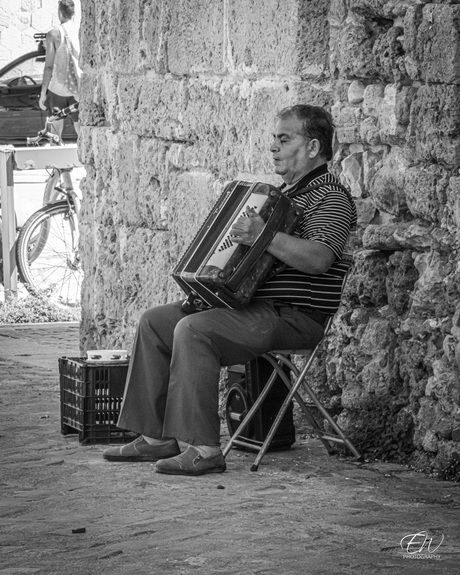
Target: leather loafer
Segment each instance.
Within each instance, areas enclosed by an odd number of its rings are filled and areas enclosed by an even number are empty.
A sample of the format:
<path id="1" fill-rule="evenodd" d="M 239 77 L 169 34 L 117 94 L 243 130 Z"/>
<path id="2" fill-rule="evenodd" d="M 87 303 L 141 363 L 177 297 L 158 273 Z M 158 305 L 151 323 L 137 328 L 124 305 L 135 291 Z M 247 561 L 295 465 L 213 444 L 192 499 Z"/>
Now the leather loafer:
<path id="1" fill-rule="evenodd" d="M 208 458 L 203 458 L 193 446 L 189 446 L 183 453 L 177 456 L 166 459 L 159 460 L 156 465 L 156 471 L 163 474 L 180 475 L 190 475 L 195 476 L 213 473 L 221 473 L 226 471 L 226 464 L 222 453 Z"/>
<path id="2" fill-rule="evenodd" d="M 135 462 L 148 461 L 155 462 L 161 459 L 174 456 L 181 453 L 176 440 L 174 439 L 159 445 L 151 445 L 141 436 L 130 443 L 120 446 L 110 447 L 103 451 L 103 456 L 106 460 L 113 461 L 120 461 Z"/>

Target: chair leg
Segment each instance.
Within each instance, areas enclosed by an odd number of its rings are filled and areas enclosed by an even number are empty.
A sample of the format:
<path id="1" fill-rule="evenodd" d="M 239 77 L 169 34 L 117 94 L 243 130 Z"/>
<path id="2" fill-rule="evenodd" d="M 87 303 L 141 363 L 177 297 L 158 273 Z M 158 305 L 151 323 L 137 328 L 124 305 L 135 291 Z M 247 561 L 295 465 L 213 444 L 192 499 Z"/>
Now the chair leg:
<path id="1" fill-rule="evenodd" d="M 251 471 L 257 471 L 260 463 L 266 452 L 287 410 L 290 403 L 297 394 L 303 380 L 298 376 L 294 384 L 292 384 L 287 376 L 282 370 L 277 361 L 269 354 L 264 354 L 265 359 L 269 360 L 274 368 L 274 372 L 279 373 L 289 390 L 289 391 L 268 433 L 264 442 L 260 448 L 258 453 L 251 467 Z M 311 355 L 303 371 L 305 373 L 306 373 L 312 362 L 316 354 L 317 347 Z M 307 417 L 314 427 L 318 429 L 319 427 L 311 414 Z M 329 451 L 330 447 L 318 432 L 318 434 L 323 443 Z"/>
<path id="2" fill-rule="evenodd" d="M 331 425 L 338 437 L 329 436 L 323 432 L 322 438 L 329 441 L 334 441 L 345 444 L 348 449 L 359 459 L 362 457 L 360 453 L 331 416 L 318 399 L 313 391 L 306 381 L 303 381 L 302 385 L 310 398 L 322 415 L 328 422 Z"/>
<path id="3" fill-rule="evenodd" d="M 291 389 L 293 384 L 282 369 L 283 365 L 287 366 L 294 375 L 296 382 L 299 378 L 300 373 L 297 368 L 285 355 L 273 352 L 264 356 L 277 371 L 288 389 Z M 323 432 L 320 426 L 312 414 L 309 408 L 304 402 L 302 397 L 298 391 L 295 391 L 294 396 L 297 402 L 301 408 L 308 422 L 312 427 L 328 452 L 332 453 L 332 448 L 329 442 L 323 438 Z M 309 360 L 309 365 L 313 361 L 314 357 Z M 275 356 L 276 360 L 272 357 Z"/>
<path id="4" fill-rule="evenodd" d="M 253 449 L 258 449 L 258 446 L 248 442 L 238 439 L 238 438 L 249 424 L 257 411 L 258 411 L 271 389 L 277 377 L 277 372 L 274 371 L 262 389 L 261 392 L 254 403 L 229 440 L 223 451 L 224 458 L 228 454 L 233 445 L 236 445 Z"/>
<path id="5" fill-rule="evenodd" d="M 257 455 L 253 463 L 250 468 L 251 471 L 257 471 L 260 463 L 266 452 L 287 410 L 294 394 L 291 392 L 292 388 L 291 388 L 275 418 L 275 419 L 263 443 L 259 450 Z"/>
<path id="6" fill-rule="evenodd" d="M 362 457 L 360 453 L 345 434 L 321 403 L 312 389 L 306 380 L 306 374 L 314 358 L 313 353 L 308 362 L 300 373 L 297 369 L 283 354 L 278 354 L 274 351 L 273 355 L 281 362 L 289 367 L 294 373 L 296 377 L 314 405 L 331 426 L 338 437 L 331 436 L 326 433 L 316 424 L 316 420 L 313 419 L 315 423 L 313 426 L 319 432 L 321 441 L 322 440 L 329 452 L 331 452 L 329 442 L 334 442 L 343 443 L 358 459 Z M 296 399 L 309 421 L 312 417 L 308 407 L 300 394 L 296 394 Z"/>
<path id="7" fill-rule="evenodd" d="M 305 380 L 308 371 L 319 350 L 319 344 L 313 351 L 304 367 L 300 372 L 292 362 L 282 353 L 272 352 L 263 355 L 264 359 L 268 360 L 274 369 L 270 377 L 256 400 L 230 439 L 223 451 L 224 457 L 228 454 L 233 445 L 243 446 L 258 451 L 257 455 L 251 467 L 251 471 L 257 471 L 260 463 L 271 443 L 282 421 L 291 402 L 295 398 L 301 408 L 314 431 L 325 447 L 329 454 L 333 452 L 331 442 L 337 442 L 345 445 L 357 459 L 362 459 L 361 454 L 347 437 L 318 399 L 314 392 Z M 267 396 L 275 381 L 279 375 L 289 391 L 282 404 L 264 441 L 261 446 L 237 438 L 249 424 Z M 307 406 L 299 392 L 301 385 L 312 402 L 324 418 L 332 427 L 336 435 L 326 433 L 321 428 Z M 294 374 L 295 382 L 291 382 L 290 377 L 283 369 L 284 364 Z"/>

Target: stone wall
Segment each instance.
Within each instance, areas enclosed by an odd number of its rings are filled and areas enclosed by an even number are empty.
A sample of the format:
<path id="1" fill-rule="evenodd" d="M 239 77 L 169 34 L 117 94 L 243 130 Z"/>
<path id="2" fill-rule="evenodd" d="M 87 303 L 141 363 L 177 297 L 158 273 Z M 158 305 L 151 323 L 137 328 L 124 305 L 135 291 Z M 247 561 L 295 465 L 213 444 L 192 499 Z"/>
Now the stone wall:
<path id="1" fill-rule="evenodd" d="M 293 102 L 309 102 L 330 107 L 337 125 L 337 150 L 332 167 L 351 188 L 359 209 L 359 226 L 351 241 L 356 260 L 336 326 L 311 381 L 327 405 L 339 414 L 339 421 L 369 455 L 406 461 L 447 478 L 458 473 L 460 426 L 458 363 L 460 356 L 460 308 L 458 304 L 459 193 L 459 45 L 460 6 L 455 2 L 324 0 L 132 0 L 86 0 L 82 15 L 82 49 L 83 83 L 80 152 L 88 173 L 84 186 L 83 243 L 82 258 L 85 274 L 83 294 L 82 347 L 130 346 L 138 316 L 147 307 L 181 296 L 170 275 L 170 270 L 229 179 L 279 181 L 271 175 L 269 151 L 273 112 Z"/>
<path id="2" fill-rule="evenodd" d="M 332 361 L 326 363 L 327 389 L 340 396 L 341 406 L 345 408 L 339 418 L 344 427 L 357 434 L 374 454 L 406 458 L 415 449 L 411 460 L 424 469 L 434 468 L 441 477 L 459 476 L 459 445 L 460 437 L 459 326 L 458 211 L 460 143 L 459 89 L 460 79 L 460 7 L 457 2 L 351 2 L 347 13 L 338 2 L 331 11 L 331 74 L 335 79 L 333 109 L 338 127 L 342 173 L 357 199 L 361 214 L 356 246 L 356 265 L 348 290 L 348 300 L 342 315 L 337 339 L 331 343 Z"/>

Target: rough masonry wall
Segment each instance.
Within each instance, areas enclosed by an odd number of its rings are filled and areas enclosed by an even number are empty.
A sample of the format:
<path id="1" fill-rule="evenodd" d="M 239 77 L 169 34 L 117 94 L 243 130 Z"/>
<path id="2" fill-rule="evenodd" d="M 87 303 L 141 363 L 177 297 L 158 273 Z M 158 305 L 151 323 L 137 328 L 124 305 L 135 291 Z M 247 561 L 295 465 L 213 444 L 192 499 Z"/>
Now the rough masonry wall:
<path id="1" fill-rule="evenodd" d="M 407 460 L 412 452 L 412 462 L 424 469 L 434 469 L 439 476 L 460 478 L 459 285 L 458 250 L 459 246 L 460 76 L 460 7 L 457 2 L 352 2 L 346 12 L 342 3 L 334 3 L 330 16 L 333 30 L 331 48 L 331 76 L 335 77 L 333 109 L 337 123 L 342 160 L 342 174 L 357 199 L 360 212 L 355 269 L 349 285 L 347 306 L 342 315 L 337 339 L 331 343 L 330 356 L 336 358 L 326 364 L 328 394 L 345 408 L 339 418 L 344 427 L 361 439 L 361 445 L 373 454 Z"/>
<path id="2" fill-rule="evenodd" d="M 460 430 L 458 363 L 460 357 L 458 293 L 459 147 L 459 7 L 455 2 L 298 0 L 86 0 L 82 15 L 82 47 L 83 83 L 80 152 L 88 173 L 85 183 L 82 257 L 84 268 L 82 347 L 130 347 L 138 316 L 147 307 L 182 296 L 170 277 L 170 271 L 229 179 L 279 181 L 271 175 L 269 146 L 274 111 L 294 102 L 309 102 L 330 107 L 337 124 L 337 153 L 332 167 L 351 188 L 360 212 L 359 227 L 352 240 L 356 260 L 343 307 L 327 345 L 327 353 L 317 365 L 312 383 L 342 424 L 368 454 L 403 459 L 447 477 L 458 473 Z"/>
<path id="3" fill-rule="evenodd" d="M 296 0 L 261 2 L 257 1 L 175 0 L 124 2 L 107 0 L 84 3 L 82 25 L 82 64 L 85 72 L 83 81 L 81 157 L 88 169 L 85 197 L 85 244 L 83 254 L 85 273 L 83 334 L 92 344 L 129 344 L 139 314 L 147 307 L 181 295 L 170 276 L 171 269 L 223 189 L 225 182 L 238 178 L 272 180 L 269 148 L 274 112 L 291 102 L 308 101 L 331 106 L 328 84 L 327 15 L 328 1 L 309 2 L 311 13 L 308 23 L 298 15 L 304 3 Z M 311 51 L 305 49 L 304 37 L 310 37 Z M 303 82 L 301 77 L 312 77 L 312 82 Z"/>

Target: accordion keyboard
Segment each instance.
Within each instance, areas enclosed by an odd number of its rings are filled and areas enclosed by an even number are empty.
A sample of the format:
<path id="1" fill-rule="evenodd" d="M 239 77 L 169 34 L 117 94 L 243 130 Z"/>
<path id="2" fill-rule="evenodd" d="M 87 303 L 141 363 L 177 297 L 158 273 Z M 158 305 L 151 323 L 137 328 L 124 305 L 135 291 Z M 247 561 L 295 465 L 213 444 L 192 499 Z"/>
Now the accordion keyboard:
<path id="1" fill-rule="evenodd" d="M 231 234 L 228 231 L 219 241 L 212 254 L 206 263 L 209 266 L 214 266 L 222 270 L 239 244 L 233 243 Z M 242 208 L 238 210 L 235 216 L 230 223 L 227 230 L 231 228 L 236 221 L 241 217 L 249 217 L 246 211 L 246 207 L 249 206 L 258 214 L 267 200 L 267 196 L 259 193 L 251 193 L 246 199 Z"/>

